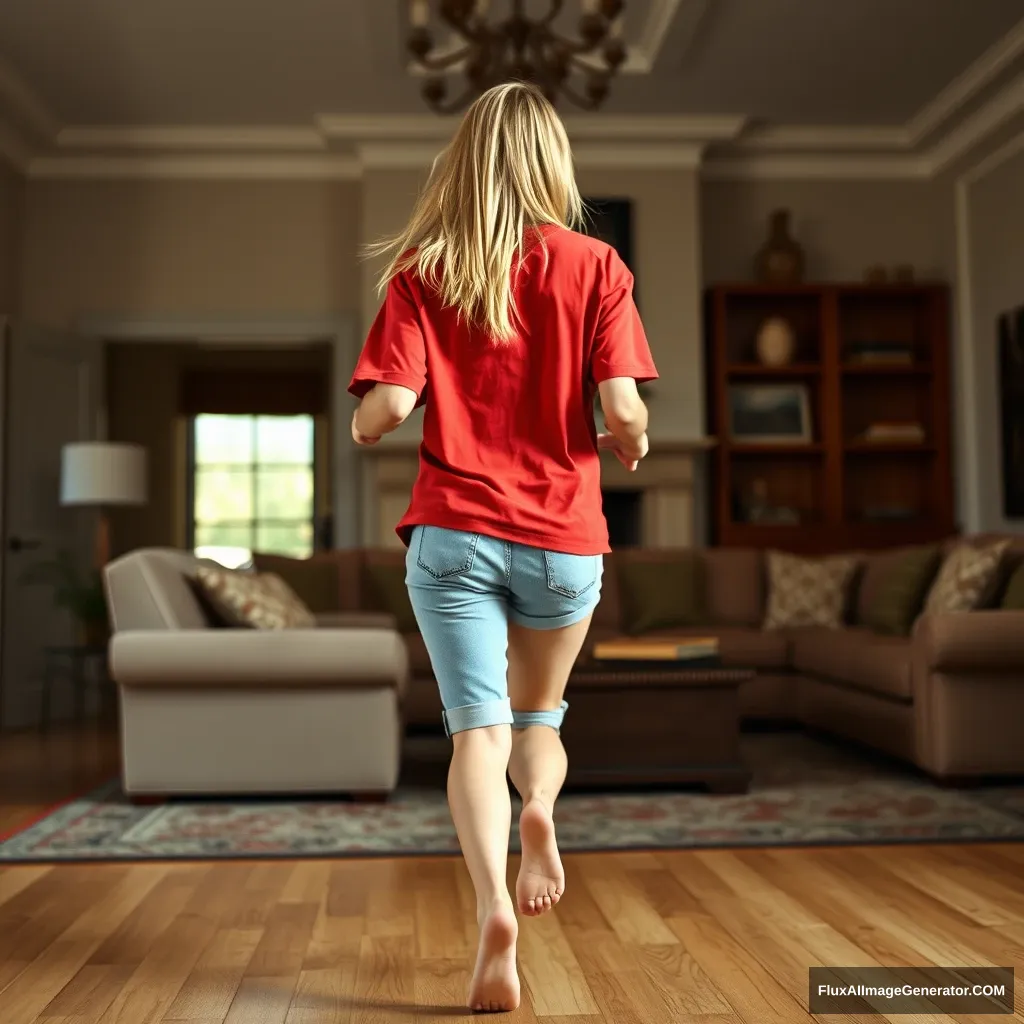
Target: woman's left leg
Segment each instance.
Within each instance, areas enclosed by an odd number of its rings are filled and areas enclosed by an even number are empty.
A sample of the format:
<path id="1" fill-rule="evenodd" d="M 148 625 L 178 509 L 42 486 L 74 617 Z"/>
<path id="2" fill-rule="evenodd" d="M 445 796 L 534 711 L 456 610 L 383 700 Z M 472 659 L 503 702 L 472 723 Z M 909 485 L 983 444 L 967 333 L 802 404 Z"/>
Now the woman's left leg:
<path id="1" fill-rule="evenodd" d="M 407 579 L 411 600 L 441 692 L 446 730 L 454 741 L 448 780 L 449 806 L 476 894 L 480 944 L 468 1002 L 472 1009 L 498 1011 L 514 1009 L 519 1004 L 520 989 L 516 966 L 517 922 L 506 882 L 511 807 L 506 775 L 511 745 L 511 712 L 506 683 L 507 605 L 505 586 L 507 560 L 504 543 L 486 537 L 425 526 L 414 531 L 407 558 Z"/>

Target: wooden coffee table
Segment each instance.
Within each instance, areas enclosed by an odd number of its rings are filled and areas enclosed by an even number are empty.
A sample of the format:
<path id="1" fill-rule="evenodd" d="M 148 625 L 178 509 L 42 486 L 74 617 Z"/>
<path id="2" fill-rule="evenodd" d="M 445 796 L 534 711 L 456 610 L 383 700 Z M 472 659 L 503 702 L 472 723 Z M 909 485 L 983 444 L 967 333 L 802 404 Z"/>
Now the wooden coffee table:
<path id="1" fill-rule="evenodd" d="M 685 663 L 653 662 L 648 665 L 591 665 L 572 672 L 565 695 L 570 707 L 561 730 L 568 757 L 567 786 L 598 787 L 667 784 L 701 784 L 714 793 L 743 793 L 748 789 L 750 775 L 740 758 L 738 686 L 755 675 L 751 670 L 704 665 L 687 667 Z"/>

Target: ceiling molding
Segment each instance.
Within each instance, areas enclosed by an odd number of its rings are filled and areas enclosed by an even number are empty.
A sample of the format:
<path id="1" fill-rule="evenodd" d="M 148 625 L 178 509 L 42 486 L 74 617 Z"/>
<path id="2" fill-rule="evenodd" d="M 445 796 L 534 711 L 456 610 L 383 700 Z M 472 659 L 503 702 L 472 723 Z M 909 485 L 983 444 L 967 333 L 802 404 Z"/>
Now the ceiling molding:
<path id="1" fill-rule="evenodd" d="M 34 158 L 28 165 L 27 175 L 30 179 L 47 180 L 76 179 L 131 180 L 253 180 L 276 181 L 327 180 L 355 180 L 361 175 L 362 169 L 355 157 L 338 154 L 317 156 L 311 154 L 290 156 L 258 155 L 215 155 L 109 156 L 63 155 Z"/>
<path id="2" fill-rule="evenodd" d="M 151 151 L 256 152 L 308 152 L 327 151 L 325 136 L 314 127 L 268 126 L 239 127 L 187 126 L 81 126 L 63 128 L 57 133 L 55 142 L 58 149 L 75 150 Z"/>
<path id="3" fill-rule="evenodd" d="M 929 154 L 933 173 L 939 173 L 957 160 L 966 157 L 975 146 L 1024 110 L 1024 72 L 1010 82 L 964 121 L 935 143 Z"/>
<path id="4" fill-rule="evenodd" d="M 915 146 L 937 131 L 968 103 L 977 96 L 1005 69 L 1024 53 L 1024 17 L 1007 34 L 984 53 L 917 113 L 906 125 L 910 144 Z"/>
<path id="5" fill-rule="evenodd" d="M 931 176 L 930 165 L 925 158 L 913 155 L 808 153 L 804 154 L 759 154 L 740 157 L 712 157 L 701 164 L 701 175 L 707 180 L 730 181 L 759 180 L 846 181 L 865 180 L 925 180 Z"/>
<path id="6" fill-rule="evenodd" d="M 909 143 L 907 130 L 901 126 L 764 125 L 752 127 L 736 140 L 733 148 L 741 151 L 836 153 L 848 151 L 873 151 L 898 152 L 907 148 Z"/>

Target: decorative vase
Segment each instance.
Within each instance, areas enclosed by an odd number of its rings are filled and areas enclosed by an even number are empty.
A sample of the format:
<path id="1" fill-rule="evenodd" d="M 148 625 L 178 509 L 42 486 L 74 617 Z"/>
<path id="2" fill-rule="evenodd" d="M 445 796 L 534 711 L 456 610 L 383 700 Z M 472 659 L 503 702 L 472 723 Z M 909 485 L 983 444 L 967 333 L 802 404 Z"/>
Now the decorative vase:
<path id="1" fill-rule="evenodd" d="M 802 248 L 792 237 L 790 231 L 790 212 L 785 209 L 778 209 L 772 213 L 770 218 L 768 239 L 757 255 L 755 263 L 756 275 L 760 281 L 772 284 L 791 284 L 798 283 L 803 279 L 804 263 L 804 256 Z"/>
<path id="2" fill-rule="evenodd" d="M 879 265 L 875 265 L 867 268 L 864 275 L 865 282 L 872 285 L 885 284 L 888 280 L 888 270 L 883 266 Z"/>
<path id="3" fill-rule="evenodd" d="M 765 367 L 781 367 L 789 364 L 793 358 L 796 346 L 794 331 L 788 322 L 780 317 L 770 317 L 763 322 L 758 331 L 756 339 L 756 349 L 758 358 Z"/>

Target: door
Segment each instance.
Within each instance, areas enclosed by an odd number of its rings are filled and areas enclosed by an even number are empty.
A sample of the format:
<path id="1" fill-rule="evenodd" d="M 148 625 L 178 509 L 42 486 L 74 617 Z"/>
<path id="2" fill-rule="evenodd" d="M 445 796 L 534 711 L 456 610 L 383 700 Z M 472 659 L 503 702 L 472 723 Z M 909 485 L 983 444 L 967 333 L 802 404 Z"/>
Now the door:
<path id="1" fill-rule="evenodd" d="M 75 627 L 71 615 L 57 605 L 53 586 L 28 581 L 27 577 L 38 574 L 41 565 L 67 553 L 81 573 L 91 570 L 93 532 L 96 518 L 88 509 L 60 507 L 59 498 L 61 449 L 66 442 L 94 439 L 100 405 L 99 387 L 102 354 L 99 343 L 70 334 L 8 322 L 0 332 L 3 343 L 3 382 L 2 449 L 3 511 L 0 580 L 0 729 L 9 730 L 38 724 L 46 646 L 74 643 Z M 59 718 L 72 704 L 67 685 L 58 687 L 54 695 L 53 714 Z"/>

